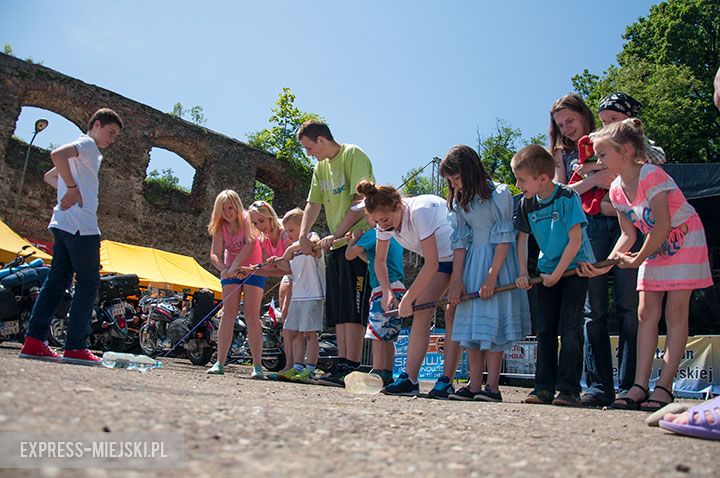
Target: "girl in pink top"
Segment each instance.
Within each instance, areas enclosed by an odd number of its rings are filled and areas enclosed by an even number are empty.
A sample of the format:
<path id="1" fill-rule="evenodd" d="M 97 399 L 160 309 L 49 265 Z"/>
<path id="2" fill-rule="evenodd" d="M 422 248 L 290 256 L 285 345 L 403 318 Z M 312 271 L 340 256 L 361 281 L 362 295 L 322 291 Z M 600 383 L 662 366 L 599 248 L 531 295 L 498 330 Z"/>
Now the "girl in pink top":
<path id="1" fill-rule="evenodd" d="M 259 242 L 262 253 L 262 261 L 264 262 L 273 257 L 282 258 L 287 248 L 292 242 L 289 238 L 272 206 L 265 201 L 259 200 L 252 203 L 248 209 L 249 218 L 257 231 L 261 234 Z M 256 273 L 271 276 L 282 276 L 278 294 L 280 308 L 283 314 L 288 310 L 292 291 L 292 283 L 291 276 L 287 275 L 273 263 L 266 266 Z M 291 341 L 285 336 L 286 370 L 292 367 L 294 363 L 292 353 Z"/>
<path id="2" fill-rule="evenodd" d="M 615 401 L 614 408 L 654 411 L 673 401 L 672 389 L 673 379 L 685 350 L 688 332 L 689 301 L 692 290 L 712 285 L 705 234 L 700 218 L 670 176 L 658 166 L 645 163 L 645 143 L 641 120 L 631 118 L 608 126 L 591 135 L 599 161 L 618 176 L 611 185 L 610 198 L 619 218 L 622 234 L 608 258 L 618 257 L 620 268 L 638 268 L 638 288 L 640 300 L 635 385 Z M 662 302 L 667 294 L 665 314 L 667 326 L 667 337 L 662 369 L 651 397 L 647 392 L 658 336 L 658 323 L 662 314 Z M 637 254 L 627 254 L 636 238 L 637 229 L 645 235 L 643 246 Z M 591 276 L 605 273 L 609 269 L 595 269 L 585 264 L 580 267 L 581 273 Z"/>
<path id="3" fill-rule="evenodd" d="M 259 319 L 259 313 L 265 281 L 264 277 L 252 275 L 240 280 L 237 276 L 241 266 L 255 264 L 262 261 L 262 253 L 254 232 L 237 192 L 230 190 L 224 190 L 216 197 L 208 231 L 212 238 L 212 243 L 210 257 L 212 265 L 219 270 L 223 292 L 223 313 L 218 334 L 217 356 L 218 360 L 207 372 L 211 374 L 223 374 L 225 363 L 232 338 L 234 324 L 240 305 L 241 291 L 244 297 L 244 310 L 254 368 L 252 374 L 252 378 L 263 378 L 261 363 L 262 353 L 262 332 Z"/>

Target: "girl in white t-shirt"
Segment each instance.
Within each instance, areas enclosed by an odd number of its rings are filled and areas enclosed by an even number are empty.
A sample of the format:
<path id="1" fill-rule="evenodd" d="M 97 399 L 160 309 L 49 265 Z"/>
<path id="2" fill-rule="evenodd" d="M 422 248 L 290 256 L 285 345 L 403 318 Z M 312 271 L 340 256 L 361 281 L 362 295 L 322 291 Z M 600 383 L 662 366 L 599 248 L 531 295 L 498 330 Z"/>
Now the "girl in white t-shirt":
<path id="1" fill-rule="evenodd" d="M 371 219 L 377 223 L 377 241 L 375 262 L 374 266 L 377 278 L 383 291 L 383 309 L 388 310 L 398 307 L 401 318 L 413 315 L 413 305 L 429 302 L 441 298 L 448 288 L 452 271 L 453 254 L 450 244 L 452 229 L 448 219 L 445 200 L 435 195 L 425 195 L 404 199 L 392 186 L 377 186 L 369 181 L 361 181 L 357 186 L 356 191 L 365 197 L 365 209 Z M 419 394 L 418 374 L 429 343 L 430 322 L 435 309 L 415 311 L 408 348 L 405 372 L 401 373 L 397 380 L 383 389 L 383 393 L 391 395 L 413 396 Z M 424 265 L 412 285 L 398 304 L 389 281 L 386 260 L 391 237 L 395 239 L 405 248 L 424 257 Z M 457 343 L 446 340 L 444 372 L 428 395 L 432 398 L 446 398 L 454 392 L 451 382 L 458 364 L 460 349 Z M 449 306 L 445 313 L 446 337 L 451 337 L 455 306 Z"/>

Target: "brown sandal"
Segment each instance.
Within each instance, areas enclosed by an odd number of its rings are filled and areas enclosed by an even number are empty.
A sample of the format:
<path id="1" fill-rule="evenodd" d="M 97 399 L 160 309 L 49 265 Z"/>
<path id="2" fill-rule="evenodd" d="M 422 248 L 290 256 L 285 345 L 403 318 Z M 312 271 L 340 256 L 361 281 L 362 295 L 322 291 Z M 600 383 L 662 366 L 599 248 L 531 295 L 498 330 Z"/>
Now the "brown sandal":
<path id="1" fill-rule="evenodd" d="M 643 386 L 635 382 L 631 388 L 636 387 L 642 390 L 644 394 L 644 398 L 639 400 L 635 400 L 627 396 L 623 396 L 619 397 L 611 404 L 611 408 L 621 410 L 639 410 L 642 402 L 643 403 L 648 399 L 648 390 Z"/>

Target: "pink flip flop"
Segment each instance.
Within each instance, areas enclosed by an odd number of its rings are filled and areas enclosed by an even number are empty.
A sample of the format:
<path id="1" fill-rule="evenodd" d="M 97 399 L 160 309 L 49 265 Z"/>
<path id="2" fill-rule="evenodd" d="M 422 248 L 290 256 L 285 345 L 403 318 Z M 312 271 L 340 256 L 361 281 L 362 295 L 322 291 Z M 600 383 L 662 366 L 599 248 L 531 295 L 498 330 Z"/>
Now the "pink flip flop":
<path id="1" fill-rule="evenodd" d="M 660 427 L 678 434 L 699 438 L 714 440 L 720 440 L 720 396 L 692 407 L 688 411 L 689 424 L 682 424 L 670 422 L 662 420 L 658 423 Z M 712 416 L 714 423 L 709 423 L 707 419 L 706 413 Z"/>

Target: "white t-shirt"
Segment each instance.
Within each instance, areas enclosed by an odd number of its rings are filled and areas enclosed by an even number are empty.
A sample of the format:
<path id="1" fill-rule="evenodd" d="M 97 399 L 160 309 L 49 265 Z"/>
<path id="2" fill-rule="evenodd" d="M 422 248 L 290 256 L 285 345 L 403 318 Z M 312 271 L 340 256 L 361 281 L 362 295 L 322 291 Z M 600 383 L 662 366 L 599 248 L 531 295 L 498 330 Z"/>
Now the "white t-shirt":
<path id="1" fill-rule="evenodd" d="M 292 274 L 292 292 L 291 301 L 301 301 L 325 299 L 325 263 L 323 254 L 318 258 L 311 255 L 300 254 L 290 259 L 290 266 Z M 316 233 L 312 232 L 308 234 L 308 238 L 313 239 L 320 239 Z"/>
<path id="2" fill-rule="evenodd" d="M 79 232 L 82 235 L 100 235 L 97 218 L 99 183 L 98 174 L 102 156 L 93 139 L 87 135 L 83 135 L 72 143 L 79 155 L 68 160 L 71 173 L 82 197 L 82 207 L 76 204 L 66 210 L 61 210 L 60 203 L 68 189 L 62 177 L 58 176 L 57 204 L 54 209 L 49 228 L 56 228 L 72 234 Z"/>
<path id="3" fill-rule="evenodd" d="M 403 215 L 400 227 L 392 231 L 377 230 L 377 240 L 390 240 L 393 236 L 404 248 L 422 256 L 421 241 L 427 238 L 434 233 L 438 252 L 439 262 L 451 262 L 453 258 L 450 239 L 452 228 L 448 218 L 447 204 L 445 200 L 435 195 L 421 195 L 402 199 Z"/>

